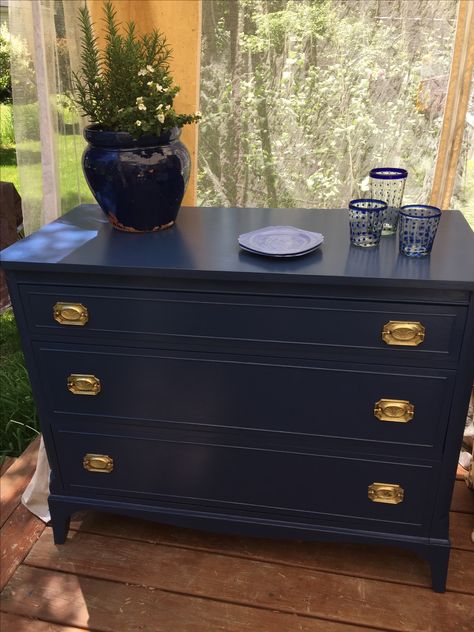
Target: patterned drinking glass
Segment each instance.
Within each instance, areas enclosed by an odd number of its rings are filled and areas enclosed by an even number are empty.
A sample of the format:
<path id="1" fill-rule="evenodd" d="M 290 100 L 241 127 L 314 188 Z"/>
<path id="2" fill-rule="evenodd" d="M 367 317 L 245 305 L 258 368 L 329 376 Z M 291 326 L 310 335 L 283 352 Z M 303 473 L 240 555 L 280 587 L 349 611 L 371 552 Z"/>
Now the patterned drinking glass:
<path id="1" fill-rule="evenodd" d="M 361 247 L 368 247 L 377 246 L 380 240 L 383 218 L 383 213 L 387 210 L 387 205 L 384 201 L 375 199 L 356 199 L 349 202 L 350 240 L 353 245 Z"/>
<path id="2" fill-rule="evenodd" d="M 431 251 L 441 215 L 441 210 L 437 207 L 426 205 L 405 205 L 400 210 L 399 242 L 401 254 L 412 257 L 420 257 L 428 255 Z"/>
<path id="3" fill-rule="evenodd" d="M 371 197 L 383 200 L 387 203 L 387 208 L 383 220 L 382 235 L 388 235 L 396 233 L 400 206 L 402 202 L 406 180 L 408 174 L 405 169 L 395 168 L 375 168 L 370 171 L 370 193 Z"/>

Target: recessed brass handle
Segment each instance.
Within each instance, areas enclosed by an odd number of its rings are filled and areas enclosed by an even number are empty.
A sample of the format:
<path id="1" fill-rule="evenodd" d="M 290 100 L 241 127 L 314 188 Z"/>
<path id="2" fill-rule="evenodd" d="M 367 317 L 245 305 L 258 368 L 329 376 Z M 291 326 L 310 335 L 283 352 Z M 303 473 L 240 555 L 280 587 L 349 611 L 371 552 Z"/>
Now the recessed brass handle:
<path id="1" fill-rule="evenodd" d="M 104 473 L 108 473 L 112 472 L 114 467 L 113 458 L 107 455 L 95 454 L 88 453 L 84 456 L 83 461 L 83 467 L 87 470 L 93 472 Z"/>
<path id="2" fill-rule="evenodd" d="M 382 421 L 405 423 L 413 419 L 414 415 L 414 405 L 406 400 L 380 399 L 374 406 L 374 414 L 376 418 Z"/>
<path id="3" fill-rule="evenodd" d="M 57 302 L 53 308 L 53 315 L 55 320 L 62 325 L 84 326 L 88 321 L 88 309 L 80 303 L 73 303 Z"/>
<path id="4" fill-rule="evenodd" d="M 67 386 L 69 391 L 76 395 L 97 395 L 101 390 L 101 384 L 100 379 L 93 375 L 81 374 L 70 374 L 67 380 Z"/>
<path id="5" fill-rule="evenodd" d="M 389 345 L 410 346 L 416 346 L 420 344 L 424 341 L 425 333 L 425 327 L 419 322 L 397 321 L 390 321 L 384 325 L 382 332 L 382 338 L 385 343 Z"/>
<path id="6" fill-rule="evenodd" d="M 368 486 L 368 498 L 372 501 L 377 503 L 394 504 L 400 504 L 404 499 L 404 489 L 400 486 L 401 485 L 375 482 Z"/>

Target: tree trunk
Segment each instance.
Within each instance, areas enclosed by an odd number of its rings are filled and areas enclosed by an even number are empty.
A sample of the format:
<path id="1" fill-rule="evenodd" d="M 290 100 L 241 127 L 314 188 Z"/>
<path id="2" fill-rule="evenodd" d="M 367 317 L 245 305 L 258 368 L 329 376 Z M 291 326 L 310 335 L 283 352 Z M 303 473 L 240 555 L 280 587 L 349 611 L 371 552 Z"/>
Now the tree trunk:
<path id="1" fill-rule="evenodd" d="M 230 64 L 231 90 L 229 119 L 227 129 L 227 136 L 224 154 L 223 167 L 223 184 L 230 206 L 243 206 L 245 194 L 245 167 L 243 163 L 242 148 L 242 132 L 241 84 L 243 68 L 243 61 L 239 43 L 239 37 L 242 30 L 242 9 L 240 1 L 229 2 L 230 55 Z"/>
<path id="2" fill-rule="evenodd" d="M 267 190 L 268 202 L 269 206 L 274 207 L 278 207 L 278 199 L 276 187 L 277 177 L 275 170 L 270 132 L 269 131 L 269 123 L 267 103 L 265 92 L 265 78 L 261 69 L 255 66 L 255 76 L 257 99 L 257 110 L 259 131 L 262 147 L 264 170 L 264 177 Z"/>

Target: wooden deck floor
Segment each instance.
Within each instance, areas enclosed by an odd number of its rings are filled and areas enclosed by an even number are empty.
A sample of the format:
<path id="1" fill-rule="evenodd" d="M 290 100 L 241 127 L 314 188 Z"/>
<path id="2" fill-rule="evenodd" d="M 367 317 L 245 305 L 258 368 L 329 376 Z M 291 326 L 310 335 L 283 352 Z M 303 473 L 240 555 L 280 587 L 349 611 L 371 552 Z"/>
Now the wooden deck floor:
<path id="1" fill-rule="evenodd" d="M 2 516 L 1 632 L 76 632 L 81 629 L 109 632 L 358 632 L 364 630 L 390 630 L 396 632 L 472 632 L 474 628 L 474 547 L 470 538 L 474 523 L 474 497 L 462 481 L 457 481 L 451 516 L 452 549 L 447 592 L 442 595 L 431 592 L 428 565 L 409 553 L 377 547 L 320 543 L 280 542 L 214 535 L 103 514 L 84 514 L 75 518 L 67 544 L 57 547 L 53 544 L 51 530 L 19 505 L 20 495 L 34 467 L 35 445 L 2 475 Z"/>

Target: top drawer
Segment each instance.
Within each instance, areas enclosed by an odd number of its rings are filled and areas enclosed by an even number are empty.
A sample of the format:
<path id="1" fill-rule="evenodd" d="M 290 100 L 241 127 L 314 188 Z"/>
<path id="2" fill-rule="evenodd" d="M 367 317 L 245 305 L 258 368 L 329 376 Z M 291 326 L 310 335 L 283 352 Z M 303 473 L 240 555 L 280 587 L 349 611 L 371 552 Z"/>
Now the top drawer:
<path id="1" fill-rule="evenodd" d="M 262 353 L 289 352 L 293 355 L 320 355 L 337 353 L 347 356 L 383 357 L 387 362 L 422 364 L 426 362 L 455 363 L 459 354 L 467 308 L 455 306 L 306 298 L 189 292 L 125 290 L 102 288 L 20 285 L 20 291 L 30 332 L 35 336 L 54 335 L 84 339 L 94 337 L 118 339 L 124 344 L 126 338 L 151 342 L 205 347 L 209 351 L 213 345 L 223 348 Z"/>

